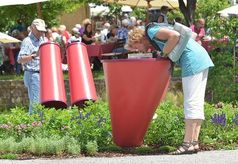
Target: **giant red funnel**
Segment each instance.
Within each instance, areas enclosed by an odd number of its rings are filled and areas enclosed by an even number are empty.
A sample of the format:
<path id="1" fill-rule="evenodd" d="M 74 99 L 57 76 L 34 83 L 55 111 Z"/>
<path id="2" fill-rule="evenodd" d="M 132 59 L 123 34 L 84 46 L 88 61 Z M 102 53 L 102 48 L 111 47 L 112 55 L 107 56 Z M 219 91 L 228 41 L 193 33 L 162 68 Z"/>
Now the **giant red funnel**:
<path id="1" fill-rule="evenodd" d="M 61 59 L 60 48 L 58 44 L 51 42 L 47 42 L 43 44 L 42 44 L 39 49 L 40 61 L 40 102 L 47 107 L 62 108 L 67 108 L 65 89 L 63 74 L 62 70 Z"/>
<path id="2" fill-rule="evenodd" d="M 104 74 L 105 74 L 106 87 L 108 98 L 111 118 L 113 139 L 114 143 L 122 147 L 131 147 L 140 146 L 143 142 L 144 137 L 150 122 L 156 109 L 160 102 L 163 98 L 168 87 L 170 79 L 170 61 L 165 59 L 152 59 L 128 59 L 106 60 L 103 61 Z"/>
<path id="3" fill-rule="evenodd" d="M 71 104 L 74 105 L 81 107 L 83 106 L 85 101 L 92 100 L 94 101 L 97 100 L 96 90 L 90 65 L 89 59 L 86 46 L 85 44 L 77 42 L 70 44 L 67 48 L 67 58 L 69 70 L 69 81 L 71 100 Z"/>

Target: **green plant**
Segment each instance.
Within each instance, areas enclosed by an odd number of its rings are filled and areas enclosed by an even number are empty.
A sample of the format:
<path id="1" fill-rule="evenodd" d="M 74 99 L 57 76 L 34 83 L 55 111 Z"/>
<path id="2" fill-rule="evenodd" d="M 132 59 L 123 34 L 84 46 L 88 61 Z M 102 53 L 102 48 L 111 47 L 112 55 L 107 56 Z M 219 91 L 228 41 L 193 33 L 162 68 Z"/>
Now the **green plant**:
<path id="1" fill-rule="evenodd" d="M 17 154 L 7 153 L 8 154 L 4 154 L 0 155 L 0 159 L 10 159 L 11 160 L 18 159 L 18 158 Z"/>
<path id="2" fill-rule="evenodd" d="M 143 147 L 139 147 L 135 149 L 134 153 L 141 155 L 143 155 L 152 154 L 156 152 L 155 149 L 154 149 L 151 147 L 145 146 L 141 146 Z"/>
<path id="3" fill-rule="evenodd" d="M 87 142 L 87 144 L 85 145 L 86 149 L 86 154 L 91 155 L 89 156 L 95 155 L 98 151 L 98 145 L 96 141 L 91 141 Z"/>
<path id="4" fill-rule="evenodd" d="M 159 148 L 159 152 L 164 153 L 166 153 L 171 152 L 176 150 L 176 148 L 171 146 L 162 146 L 160 147 Z"/>
<path id="5" fill-rule="evenodd" d="M 128 151 L 117 146 L 112 143 L 112 139 L 110 117 L 107 103 L 101 101 L 97 102 L 89 102 L 84 109 L 79 110 L 75 107 L 58 110 L 45 108 L 40 105 L 36 106 L 37 109 L 33 115 L 29 116 L 24 108 L 16 107 L 9 112 L 0 114 L 0 153 L 30 153 L 34 155 L 57 155 L 61 156 L 63 154 L 80 155 L 81 151 L 88 155 L 95 155 L 98 151 L 103 152 L 107 151 L 112 152 L 146 154 L 152 154 L 156 152 L 168 152 L 173 148 L 177 147 L 182 142 L 184 133 L 184 117 L 182 107 L 178 107 L 172 100 L 178 101 L 172 98 L 171 100 L 162 102 L 156 111 L 145 137 L 144 142 L 145 146 Z M 224 148 L 229 149 L 233 149 L 237 143 L 238 139 L 237 131 L 238 129 L 238 108 L 231 104 L 221 103 L 218 105 L 205 104 L 205 120 L 202 127 L 199 141 L 203 147 L 218 149 Z"/>
<path id="6" fill-rule="evenodd" d="M 32 146 L 34 142 L 34 138 L 32 137 L 25 137 L 27 138 L 23 138 L 19 143 L 19 148 L 18 152 L 21 153 L 26 153 L 30 150 L 31 146 L 31 144 Z"/>
<path id="7" fill-rule="evenodd" d="M 238 125 L 236 121 L 236 116 L 238 112 L 238 108 L 232 108 L 234 107 L 230 104 L 224 104 L 222 108 L 217 108 L 217 109 L 211 105 L 207 104 L 206 105 L 206 116 L 205 114 L 206 120 L 203 124 L 201 130 L 200 139 L 204 144 L 212 146 L 217 148 L 222 147 L 226 148 L 225 147 L 233 145 L 238 142 L 238 137 L 235 132 L 238 130 Z"/>
<path id="8" fill-rule="evenodd" d="M 81 151 L 80 145 L 75 145 L 71 144 L 73 145 L 68 145 L 67 149 L 67 153 L 73 155 L 78 155 L 82 152 Z"/>
<path id="9" fill-rule="evenodd" d="M 81 153 L 81 149 L 80 145 L 77 141 L 77 140 L 68 136 L 64 136 L 66 137 L 63 137 L 64 143 L 65 144 L 64 147 L 66 147 L 67 151 L 66 149 L 67 153 L 68 153 L 72 155 L 79 155 Z"/>
<path id="10" fill-rule="evenodd" d="M 145 143 L 151 145 L 155 145 L 159 146 L 164 145 L 178 145 L 182 141 L 183 133 L 183 125 L 184 127 L 183 118 L 183 111 L 182 109 L 177 107 L 171 102 L 163 102 L 157 110 L 153 120 L 152 120 L 149 128 L 146 135 L 145 139 Z"/>

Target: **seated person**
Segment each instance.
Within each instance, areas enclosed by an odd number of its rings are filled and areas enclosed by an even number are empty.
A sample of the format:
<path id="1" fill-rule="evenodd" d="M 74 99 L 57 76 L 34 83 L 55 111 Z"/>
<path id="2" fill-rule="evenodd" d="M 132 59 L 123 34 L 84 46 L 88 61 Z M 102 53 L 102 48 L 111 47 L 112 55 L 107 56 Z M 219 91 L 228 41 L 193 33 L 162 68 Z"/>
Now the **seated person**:
<path id="1" fill-rule="evenodd" d="M 83 32 L 82 41 L 84 43 L 88 45 L 94 43 L 95 41 L 95 39 L 93 35 L 92 29 L 92 25 L 93 24 L 89 23 L 85 25 L 85 31 Z"/>
<path id="2" fill-rule="evenodd" d="M 113 24 L 110 28 L 110 30 L 108 34 L 107 35 L 108 42 L 109 42 L 113 43 L 117 41 L 117 36 L 118 26 L 114 25 Z"/>
<path id="3" fill-rule="evenodd" d="M 78 29 L 79 28 L 74 27 L 72 30 L 72 35 L 68 41 L 68 43 L 77 42 L 81 42 L 81 38 L 82 39 L 80 35 L 80 33 Z"/>
<path id="4" fill-rule="evenodd" d="M 108 38 L 107 39 L 107 35 L 109 32 L 110 25 L 108 22 L 104 24 L 103 28 L 100 33 L 101 35 L 100 36 L 101 38 L 100 39 L 102 43 L 106 43 Z"/>
<path id="5" fill-rule="evenodd" d="M 116 48 L 112 51 L 115 53 L 121 53 L 123 54 L 128 52 L 129 51 L 124 48 L 124 47 L 128 39 L 128 34 L 129 30 L 128 29 L 129 21 L 127 19 L 123 19 L 125 20 L 122 20 L 122 27 L 118 29 L 117 34 L 117 39 L 118 37 L 116 44 Z"/>
<path id="6" fill-rule="evenodd" d="M 160 14 L 158 18 L 158 23 L 164 23 L 168 24 L 168 21 L 167 14 L 169 10 L 169 7 L 167 6 L 162 6 L 160 10 L 161 13 Z"/>

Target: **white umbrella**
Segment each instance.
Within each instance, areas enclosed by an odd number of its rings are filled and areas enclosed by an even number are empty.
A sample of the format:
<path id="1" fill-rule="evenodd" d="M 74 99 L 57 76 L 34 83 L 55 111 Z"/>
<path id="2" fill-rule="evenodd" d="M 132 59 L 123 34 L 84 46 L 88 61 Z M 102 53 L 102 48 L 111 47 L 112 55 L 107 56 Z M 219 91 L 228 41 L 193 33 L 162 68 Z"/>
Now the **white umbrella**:
<path id="1" fill-rule="evenodd" d="M 109 8 L 106 6 L 99 5 L 101 6 L 96 5 L 98 6 L 94 6 L 90 7 L 90 11 L 92 16 L 95 16 L 101 14 L 101 15 L 105 15 L 109 12 Z"/>
<path id="2" fill-rule="evenodd" d="M 16 43 L 21 42 L 21 41 L 4 33 L 0 32 L 0 43 Z"/>
<path id="3" fill-rule="evenodd" d="M 15 5 L 25 5 L 35 3 L 47 1 L 50 1 L 48 0 L 0 0 L 0 6 L 4 6 Z"/>
<path id="4" fill-rule="evenodd" d="M 124 5 L 126 6 L 122 6 L 121 9 L 122 12 L 132 12 L 132 10 L 130 6 Z"/>
<path id="5" fill-rule="evenodd" d="M 234 5 L 234 6 L 229 7 L 220 11 L 217 12 L 221 15 L 237 15 L 238 17 L 238 5 Z"/>
<path id="6" fill-rule="evenodd" d="M 114 3 L 123 5 L 127 5 L 135 7 L 157 7 L 160 8 L 162 6 L 168 6 L 170 8 L 177 8 L 179 7 L 178 0 L 103 0 L 104 2 L 109 3 Z M 150 4 L 150 6 L 148 5 Z M 149 1 L 149 4 L 148 3 Z"/>

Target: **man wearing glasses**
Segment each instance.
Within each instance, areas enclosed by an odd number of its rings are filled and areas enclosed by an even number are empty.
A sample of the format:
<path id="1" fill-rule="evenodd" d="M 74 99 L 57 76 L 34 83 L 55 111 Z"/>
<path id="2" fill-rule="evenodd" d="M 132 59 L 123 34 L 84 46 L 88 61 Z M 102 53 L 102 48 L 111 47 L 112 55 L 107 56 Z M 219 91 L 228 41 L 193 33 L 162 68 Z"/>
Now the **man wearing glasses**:
<path id="1" fill-rule="evenodd" d="M 29 35 L 24 39 L 21 45 L 21 47 L 18 58 L 18 63 L 19 63 L 23 64 L 24 72 L 24 83 L 28 90 L 29 104 L 29 114 L 33 113 L 32 105 L 35 103 L 39 102 L 40 82 L 40 73 L 39 75 L 40 69 L 40 62 L 38 54 L 38 50 L 40 45 L 44 40 L 44 36 L 46 31 L 46 26 L 44 20 L 40 19 L 34 19 L 30 27 L 31 31 Z"/>

